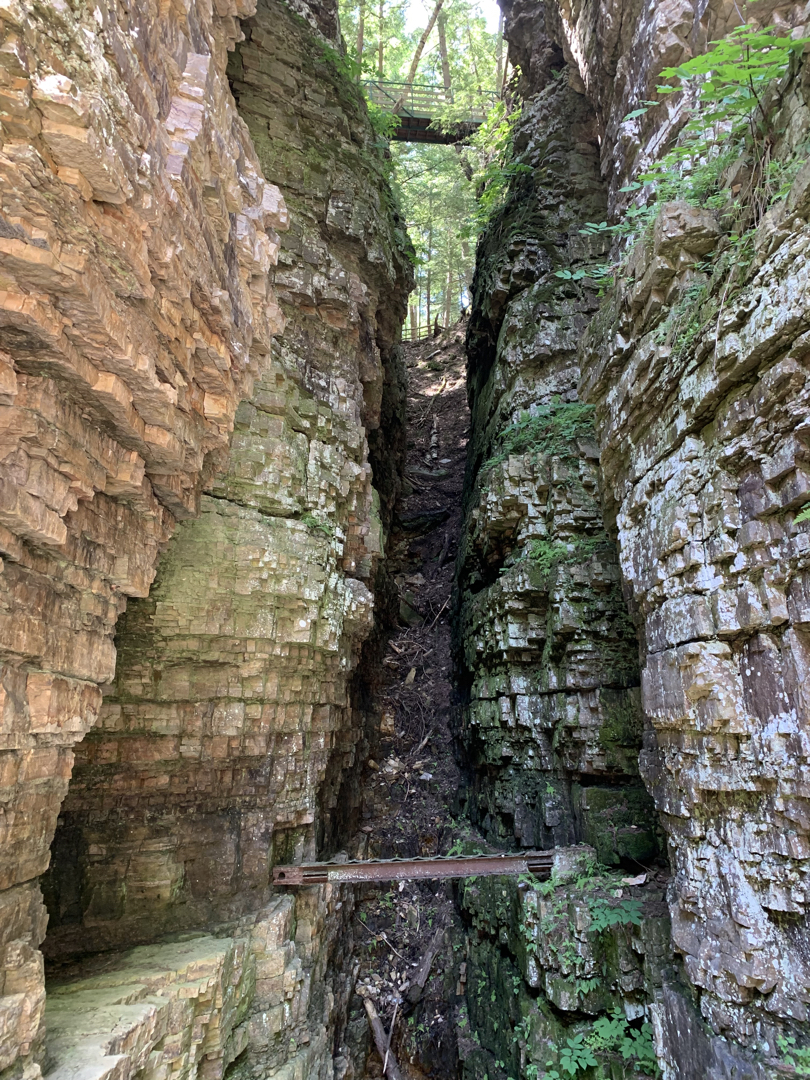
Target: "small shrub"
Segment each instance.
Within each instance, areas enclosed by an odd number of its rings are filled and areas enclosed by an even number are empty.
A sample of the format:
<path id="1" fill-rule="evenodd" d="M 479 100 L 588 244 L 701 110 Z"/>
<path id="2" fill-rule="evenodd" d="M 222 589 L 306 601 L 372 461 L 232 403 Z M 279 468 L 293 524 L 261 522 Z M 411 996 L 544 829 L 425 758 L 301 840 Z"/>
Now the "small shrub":
<path id="1" fill-rule="evenodd" d="M 635 900 L 622 900 L 617 903 L 613 903 L 606 899 L 597 898 L 587 900 L 591 916 L 591 929 L 598 933 L 613 926 L 622 925 L 631 925 L 640 926 L 642 922 L 642 906 L 640 902 Z"/>
<path id="2" fill-rule="evenodd" d="M 784 1062 L 794 1068 L 797 1076 L 810 1077 L 810 1048 L 806 1047 L 800 1048 L 796 1046 L 796 1040 L 793 1036 L 786 1037 L 778 1036 L 777 1041 L 779 1049 L 783 1056 Z"/>
<path id="3" fill-rule="evenodd" d="M 532 414 L 526 414 L 518 421 L 507 427 L 499 436 L 496 452 L 484 463 L 483 469 L 491 468 L 504 461 L 510 456 L 530 453 L 535 457 L 541 454 L 554 453 L 562 455 L 571 454 L 576 438 L 593 437 L 594 406 L 578 402 L 569 403 L 555 402 L 539 408 Z"/>
<path id="4" fill-rule="evenodd" d="M 727 37 L 712 43 L 712 49 L 676 67 L 663 69 L 661 75 L 675 83 L 656 87 L 665 96 L 682 90 L 687 100 L 690 117 L 674 146 L 622 190 L 628 192 L 648 190 L 647 204 L 629 209 L 619 223 L 589 223 L 583 231 L 589 234 L 609 233 L 636 239 L 654 216 L 657 204 L 677 199 L 719 210 L 731 207 L 731 192 L 723 190 L 723 177 L 729 166 L 743 157 L 751 160 L 747 178 L 739 193 L 731 231 L 741 232 L 758 223 L 770 203 L 785 196 L 799 163 L 778 163 L 772 160 L 772 111 L 767 99 L 770 89 L 787 73 L 792 57 L 803 49 L 809 40 L 778 37 L 771 29 L 760 30 L 748 24 L 735 28 Z M 659 103 L 645 102 L 642 108 L 633 111 L 624 120 L 634 120 Z"/>
<path id="5" fill-rule="evenodd" d="M 322 534 L 331 540 L 335 535 L 335 530 L 334 525 L 330 522 L 317 517 L 313 514 L 308 512 L 301 515 L 300 521 L 310 529 Z"/>

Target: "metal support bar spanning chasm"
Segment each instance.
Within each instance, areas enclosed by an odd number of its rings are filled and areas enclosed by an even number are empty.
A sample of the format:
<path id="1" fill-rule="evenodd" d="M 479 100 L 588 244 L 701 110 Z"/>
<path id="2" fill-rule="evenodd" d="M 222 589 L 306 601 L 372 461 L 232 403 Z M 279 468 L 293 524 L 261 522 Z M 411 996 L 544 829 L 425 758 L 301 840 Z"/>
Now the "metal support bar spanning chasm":
<path id="1" fill-rule="evenodd" d="M 459 878 L 477 876 L 510 875 L 530 873 L 543 880 L 550 876 L 554 858 L 554 852 L 532 852 L 496 855 L 380 860 L 314 863 L 299 865 L 280 865 L 273 868 L 273 884 L 294 886 L 316 884 L 406 880 Z"/>

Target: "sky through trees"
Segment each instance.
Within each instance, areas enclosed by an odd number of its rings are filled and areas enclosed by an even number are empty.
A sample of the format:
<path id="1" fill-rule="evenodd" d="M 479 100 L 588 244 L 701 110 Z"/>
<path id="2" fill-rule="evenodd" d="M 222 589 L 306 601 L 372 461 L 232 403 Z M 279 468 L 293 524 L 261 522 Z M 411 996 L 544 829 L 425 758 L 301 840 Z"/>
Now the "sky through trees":
<path id="1" fill-rule="evenodd" d="M 447 128 L 469 109 L 484 109 L 489 119 L 471 146 L 390 143 L 394 183 L 416 252 L 416 287 L 411 298 L 411 325 L 420 327 L 422 333 L 437 322 L 444 327 L 457 319 L 462 307 L 467 305 L 475 252 L 477 211 L 491 130 L 502 118 L 503 106 L 496 103 L 504 83 L 505 46 L 499 32 L 499 10 L 492 0 L 409 0 L 340 0 L 341 28 L 349 56 L 358 66 L 358 79 L 436 85 L 448 90 L 453 102 L 442 109 L 437 121 Z"/>

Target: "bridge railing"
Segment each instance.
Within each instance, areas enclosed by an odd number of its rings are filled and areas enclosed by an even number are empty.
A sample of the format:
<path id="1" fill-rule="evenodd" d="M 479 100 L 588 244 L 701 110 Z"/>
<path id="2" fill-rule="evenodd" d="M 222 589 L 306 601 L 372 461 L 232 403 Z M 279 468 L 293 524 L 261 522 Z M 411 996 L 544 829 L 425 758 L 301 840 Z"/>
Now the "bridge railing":
<path id="1" fill-rule="evenodd" d="M 434 332 L 434 324 L 419 325 L 415 327 L 406 325 L 403 328 L 403 341 L 418 341 L 423 340 L 431 336 Z"/>
<path id="2" fill-rule="evenodd" d="M 400 115 L 408 115 L 420 118 L 434 119 L 443 107 L 454 104 L 453 91 L 439 85 L 373 80 L 365 80 L 364 85 L 370 100 L 382 108 Z M 484 108 L 469 107 L 464 109 L 464 115 L 458 119 L 460 123 L 480 124 L 484 121 L 486 113 Z M 484 93 L 482 97 L 491 99 L 493 105 L 497 96 L 493 93 Z"/>

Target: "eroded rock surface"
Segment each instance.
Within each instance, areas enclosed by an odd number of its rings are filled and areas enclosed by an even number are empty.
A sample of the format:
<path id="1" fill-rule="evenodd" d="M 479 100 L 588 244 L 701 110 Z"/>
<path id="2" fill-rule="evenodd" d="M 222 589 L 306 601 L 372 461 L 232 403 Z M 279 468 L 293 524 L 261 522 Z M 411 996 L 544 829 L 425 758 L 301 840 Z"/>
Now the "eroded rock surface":
<path id="1" fill-rule="evenodd" d="M 634 253 L 627 276 L 589 336 L 583 352 L 583 390 L 597 406 L 605 482 L 615 509 L 623 573 L 642 633 L 644 709 L 654 730 L 641 758 L 643 776 L 661 812 L 677 874 L 670 897 L 674 939 L 711 1027 L 763 1051 L 774 1044 L 774 1025 L 806 1022 L 809 944 L 805 933 L 809 845 L 805 782 L 808 764 L 804 730 L 808 717 L 808 526 L 794 524 L 797 513 L 810 496 L 806 259 L 808 242 L 806 176 L 800 173 L 787 200 L 770 212 L 752 237 L 754 261 L 742 288 L 693 312 L 689 331 L 677 321 L 685 303 L 692 305 L 704 279 L 690 267 L 719 239 L 712 215 L 676 203 L 662 208 L 652 241 Z M 799 92 L 784 108 L 794 111 L 795 130 L 808 131 L 810 114 Z"/>
<path id="2" fill-rule="evenodd" d="M 341 797 L 362 729 L 351 708 L 351 678 L 372 623 L 374 583 L 398 482 L 401 380 L 395 348 L 411 270 L 362 98 L 341 72 L 335 9 L 256 5 L 158 9 L 3 9 L 2 268 L 3 407 L 6 412 L 2 506 L 4 697 L 3 786 L 9 797 L 2 854 L 4 974 L 0 1004 L 0 1072 L 42 1061 L 42 959 L 36 948 L 46 931 L 38 887 L 74 762 L 71 748 L 99 721 L 80 747 L 46 885 L 51 922 L 46 950 L 56 959 L 152 941 L 169 931 L 215 929 L 232 987 L 186 1024 L 171 1003 L 134 1018 L 126 1075 L 158 1062 L 173 1075 L 218 1075 L 237 1056 L 240 1075 L 331 1075 L 332 1040 L 348 991 L 344 961 L 332 962 L 342 900 L 317 890 L 285 903 L 281 930 L 257 945 L 272 860 L 315 850 L 357 802 Z M 152 979 L 174 985 L 176 963 L 154 946 Z M 64 991 L 79 1014 L 93 987 Z M 135 600 L 112 641 L 126 596 Z M 58 1068 L 61 1043 L 56 1040 L 47 1067 Z M 228 53 L 245 40 L 228 78 Z M 109 980 L 125 979 L 110 959 Z M 284 974 L 297 955 L 298 976 Z"/>
<path id="3" fill-rule="evenodd" d="M 663 206 L 653 228 L 639 241 L 598 312 L 586 286 L 599 251 L 579 230 L 581 220 L 618 220 L 633 194 L 619 189 L 665 149 L 685 118 L 680 95 L 627 120 L 652 95 L 661 70 L 700 52 L 742 18 L 732 3 L 561 3 L 508 5 L 506 33 L 526 98 L 516 140 L 519 161 L 554 174 L 561 116 L 568 116 L 568 186 L 547 209 L 535 175 L 513 182 L 511 202 L 481 244 L 470 338 L 472 412 L 483 439 L 474 452 L 461 627 L 471 696 L 466 736 L 478 766 L 472 794 L 484 821 L 522 838 L 525 817 L 523 791 L 533 767 L 596 776 L 611 762 L 604 748 L 612 727 L 605 701 L 604 621 L 578 614 L 608 600 L 613 580 L 638 631 L 644 739 L 637 766 L 667 835 L 674 877 L 668 891 L 674 957 L 646 1005 L 665 1076 L 772 1076 L 784 1035 L 806 1039 L 810 947 L 806 937 L 807 834 L 805 729 L 807 718 L 807 526 L 794 520 L 809 499 L 806 246 L 808 210 L 806 165 L 740 250 L 751 266 L 730 280 L 728 251 L 709 280 L 704 259 L 724 249 L 726 225 L 710 211 L 679 203 Z M 783 163 L 802 158 L 809 128 L 806 66 L 796 65 L 774 95 L 774 153 Z M 547 462 L 553 422 L 573 402 L 595 405 L 594 450 L 581 438 Z M 558 798 L 551 781 L 543 797 L 542 844 L 583 837 L 587 821 L 575 798 L 551 819 L 544 808 Z M 807 30 L 806 4 L 744 5 L 744 16 L 799 36 Z M 582 656 L 559 667 L 560 641 L 588 640 L 590 665 L 602 648 L 601 687 L 590 684 L 590 721 L 581 705 Z M 525 687 L 492 679 L 493 657 L 513 650 L 509 666 L 528 661 L 543 685 Z M 576 574 L 576 548 L 605 534 L 618 540 L 618 564 L 605 557 Z M 534 703 L 560 689 L 579 691 L 579 711 L 541 713 Z M 543 388 L 547 428 L 532 420 L 531 380 Z M 622 750 L 621 770 L 631 773 L 638 744 Z M 631 644 L 630 627 L 612 623 L 613 640 Z M 579 144 L 576 116 L 588 117 L 591 127 Z M 516 786 L 502 788 L 514 761 Z M 579 112 L 566 112 L 565 93 Z"/>
<path id="4" fill-rule="evenodd" d="M 595 1019 L 609 1015 L 628 1039 L 637 1031 L 642 1043 L 623 1060 L 608 1037 L 591 1073 L 598 1078 L 651 1074 L 654 1064 L 651 1026 L 630 1027 L 645 1014 L 650 1000 L 662 985 L 669 962 L 669 922 L 662 883 L 653 877 L 638 886 L 621 886 L 621 876 L 596 871 L 593 848 L 561 848 L 556 854 L 553 882 L 545 885 L 505 878 L 480 879 L 461 883 L 458 906 L 469 927 L 465 957 L 465 996 L 458 1035 L 465 1080 L 479 1080 L 488 1075 L 531 1075 L 533 1068 L 559 1074 L 560 1052 L 572 1039 L 581 1041 L 593 1035 Z M 604 926 L 598 920 L 609 904 L 616 905 L 617 885 L 626 905 L 633 905 L 637 921 Z"/>
<path id="5" fill-rule="evenodd" d="M 44 997 L 38 945 L 46 928 L 36 878 L 45 870 L 57 815 L 70 776 L 73 746 L 97 720 L 101 684 L 113 678 L 113 629 L 127 597 L 147 595 L 159 553 L 178 520 L 196 515 L 206 455 L 227 448 L 236 405 L 266 366 L 272 337 L 284 324 L 268 275 L 289 217 L 280 190 L 268 183 L 232 99 L 225 73 L 227 51 L 239 35 L 240 6 L 159 8 L 155 5 L 39 6 L 11 2 L 1 8 L 0 185 L 2 192 L 0 325 L 2 435 L 0 621 L 3 661 L 1 888 L 0 1072 L 37 1043 Z"/>
<path id="6" fill-rule="evenodd" d="M 624 857 L 650 859 L 657 851 L 656 833 L 637 768 L 641 721 L 635 637 L 622 599 L 617 553 L 605 530 L 601 507 L 593 409 L 577 400 L 577 345 L 597 306 L 594 291 L 565 279 L 571 265 L 594 251 L 594 242 L 579 235 L 583 223 L 605 214 L 605 201 L 599 174 L 596 119 L 585 98 L 547 70 L 524 108 L 515 139 L 520 162 L 531 168 L 479 245 L 472 316 L 468 332 L 468 383 L 473 419 L 466 502 L 467 517 L 460 555 L 460 648 L 466 693 L 462 737 L 470 760 L 473 816 L 493 840 L 528 847 L 573 843 L 587 838 L 608 865 Z M 562 54 L 546 39 L 549 56 L 562 68 Z"/>
<path id="7" fill-rule="evenodd" d="M 746 20 L 761 26 L 774 26 L 788 35 L 802 21 L 805 3 L 782 0 L 757 0 L 740 3 L 730 0 L 549 0 L 528 4 L 520 0 L 507 0 L 503 7 L 507 17 L 505 31 L 515 63 L 521 67 L 523 89 L 531 89 L 548 69 L 555 48 L 563 51 L 571 85 L 590 100 L 599 123 L 601 164 L 611 215 L 629 204 L 629 194 L 620 190 L 644 166 L 657 158 L 684 120 L 680 96 L 665 100 L 654 110 L 634 116 L 642 102 L 654 99 L 662 68 L 674 66 L 706 51 L 709 43 L 720 39 Z"/>

